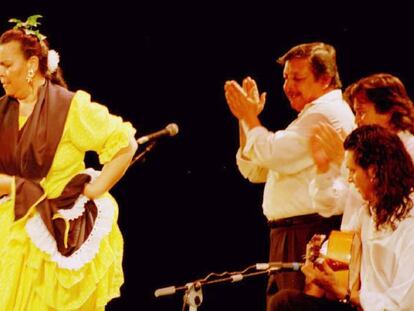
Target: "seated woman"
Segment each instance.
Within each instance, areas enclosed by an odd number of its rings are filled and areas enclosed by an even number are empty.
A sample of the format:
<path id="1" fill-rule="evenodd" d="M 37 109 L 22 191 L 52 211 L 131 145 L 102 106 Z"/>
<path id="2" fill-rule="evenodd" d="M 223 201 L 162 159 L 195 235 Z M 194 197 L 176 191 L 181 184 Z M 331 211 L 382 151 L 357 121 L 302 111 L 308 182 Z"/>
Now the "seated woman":
<path id="1" fill-rule="evenodd" d="M 355 185 L 365 202 L 360 208 L 352 227 L 360 236 L 362 244 L 362 251 L 360 275 L 361 286 L 359 290 L 351 293 L 349 289 L 339 285 L 332 270 L 326 262 L 316 266 L 311 263 L 305 264 L 302 269 L 308 283 L 316 284 L 325 295 L 315 297 L 296 290 L 281 291 L 272 301 L 272 310 L 282 311 L 287 310 L 355 310 L 360 307 L 364 310 L 414 310 L 414 266 L 411 262 L 414 255 L 414 223 L 413 212 L 414 166 L 411 158 L 400 139 L 397 135 L 377 125 L 367 125 L 356 129 L 345 139 L 344 146 L 346 153 L 346 165 L 349 171 L 349 181 Z"/>

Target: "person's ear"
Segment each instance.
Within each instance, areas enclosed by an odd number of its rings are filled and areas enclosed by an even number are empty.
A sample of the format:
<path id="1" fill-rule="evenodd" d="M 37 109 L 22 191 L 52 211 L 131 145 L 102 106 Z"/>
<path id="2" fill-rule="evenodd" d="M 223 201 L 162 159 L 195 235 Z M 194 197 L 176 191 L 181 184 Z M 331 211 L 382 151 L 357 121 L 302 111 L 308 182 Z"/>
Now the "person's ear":
<path id="1" fill-rule="evenodd" d="M 321 76 L 320 80 L 322 83 L 324 89 L 328 89 L 330 87 L 332 80 L 333 79 L 335 78 L 327 74 L 325 74 Z"/>
<path id="2" fill-rule="evenodd" d="M 376 180 L 375 179 L 376 176 L 374 168 L 372 166 L 370 167 L 369 167 L 367 171 L 367 175 L 371 184 L 372 183 Z"/>
<path id="3" fill-rule="evenodd" d="M 28 68 L 28 70 L 33 71 L 35 74 L 38 71 L 39 67 L 39 58 L 36 56 L 31 56 L 28 60 L 27 64 Z"/>

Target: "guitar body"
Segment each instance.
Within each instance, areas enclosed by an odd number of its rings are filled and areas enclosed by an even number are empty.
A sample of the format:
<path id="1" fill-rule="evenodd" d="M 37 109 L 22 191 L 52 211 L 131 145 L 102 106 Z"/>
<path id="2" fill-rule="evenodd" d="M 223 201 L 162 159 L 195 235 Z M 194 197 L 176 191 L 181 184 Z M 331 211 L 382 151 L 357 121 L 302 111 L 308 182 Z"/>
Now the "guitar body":
<path id="1" fill-rule="evenodd" d="M 306 257 L 308 261 L 312 262 L 316 265 L 320 264 L 320 260 L 322 259 L 334 270 L 335 276 L 339 284 L 347 288 L 353 288 L 356 283 L 359 273 L 359 240 L 357 236 L 354 232 L 338 231 L 334 230 L 330 234 L 326 249 L 322 244 L 325 238 L 325 235 L 315 235 L 308 244 Z M 324 295 L 324 291 L 315 284 L 309 282 L 305 289 L 305 293 L 316 297 L 320 297 Z M 350 274 L 350 266 L 352 272 Z"/>
<path id="2" fill-rule="evenodd" d="M 354 246 L 356 242 L 356 237 L 354 232 L 337 231 L 333 230 L 330 235 L 328 242 L 327 253 L 325 257 L 329 265 L 335 272 L 335 276 L 339 283 L 344 286 L 349 287 L 349 268 L 351 264 L 352 258 L 352 251 Z"/>

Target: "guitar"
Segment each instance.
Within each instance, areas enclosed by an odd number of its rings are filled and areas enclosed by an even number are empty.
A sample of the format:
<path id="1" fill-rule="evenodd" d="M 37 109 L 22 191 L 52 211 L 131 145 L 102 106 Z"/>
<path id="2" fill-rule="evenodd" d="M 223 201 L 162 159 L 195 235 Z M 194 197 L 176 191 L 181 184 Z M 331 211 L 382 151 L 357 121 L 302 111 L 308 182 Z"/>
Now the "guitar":
<path id="1" fill-rule="evenodd" d="M 335 277 L 339 284 L 347 288 L 352 288 L 356 285 L 359 266 L 359 257 L 358 253 L 359 247 L 359 240 L 357 236 L 354 232 L 334 231 L 330 234 L 325 252 L 320 250 L 324 249 L 323 244 L 326 237 L 325 235 L 316 235 L 308 242 L 306 254 L 305 258 L 316 266 L 320 265 L 322 260 L 326 262 L 334 271 Z M 310 283 L 305 287 L 305 293 L 315 296 L 320 297 L 324 294 L 323 290 L 314 284 Z M 350 266 L 352 271 L 354 273 L 350 273 Z"/>

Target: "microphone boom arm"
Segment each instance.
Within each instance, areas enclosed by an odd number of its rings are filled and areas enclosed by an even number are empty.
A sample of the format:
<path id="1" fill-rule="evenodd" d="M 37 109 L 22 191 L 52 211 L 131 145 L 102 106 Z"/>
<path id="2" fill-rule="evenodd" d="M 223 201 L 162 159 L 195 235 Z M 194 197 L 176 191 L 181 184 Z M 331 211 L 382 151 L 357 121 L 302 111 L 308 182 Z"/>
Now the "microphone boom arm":
<path id="1" fill-rule="evenodd" d="M 241 281 L 244 279 L 267 274 L 267 275 L 288 270 L 292 271 L 297 271 L 300 267 L 302 263 L 281 263 L 267 263 L 251 265 L 242 271 L 234 272 L 224 272 L 220 274 L 215 273 L 211 273 L 203 279 L 193 281 L 181 286 L 170 286 L 157 289 L 154 293 L 155 297 L 158 297 L 176 294 L 178 292 L 185 291 L 184 298 L 184 304 L 189 305 L 190 311 L 195 311 L 198 306 L 201 305 L 202 299 L 202 286 L 224 283 L 233 283 Z"/>
<path id="2" fill-rule="evenodd" d="M 144 150 L 139 153 L 132 159 L 130 165 L 129 163 L 129 167 L 133 165 L 135 162 L 144 160 L 147 153 L 151 151 L 155 146 L 157 142 L 158 141 L 154 140 L 145 147 Z"/>

